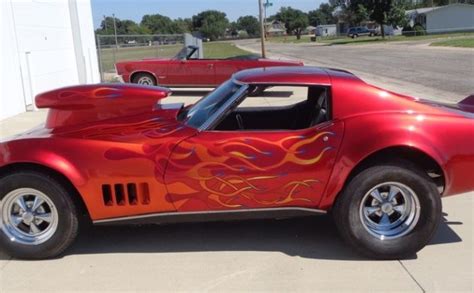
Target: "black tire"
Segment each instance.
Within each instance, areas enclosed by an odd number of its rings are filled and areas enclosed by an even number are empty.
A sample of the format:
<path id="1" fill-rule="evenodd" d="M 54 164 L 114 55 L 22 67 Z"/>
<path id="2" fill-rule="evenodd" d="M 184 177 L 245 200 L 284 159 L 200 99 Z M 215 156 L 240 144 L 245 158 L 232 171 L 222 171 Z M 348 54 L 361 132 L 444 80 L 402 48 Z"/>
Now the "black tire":
<path id="1" fill-rule="evenodd" d="M 24 171 L 11 174 L 4 177 L 0 178 L 0 203 L 12 191 L 22 188 L 28 188 L 40 191 L 48 197 L 54 205 L 57 212 L 57 228 L 50 238 L 44 242 L 39 244 L 23 244 L 16 242 L 12 242 L 6 234 L 3 227 L 0 231 L 0 245 L 1 249 L 14 258 L 25 259 L 43 259 L 57 257 L 67 249 L 75 239 L 79 230 L 79 217 L 77 208 L 71 196 L 70 192 L 51 176 L 34 171 Z M 3 218 L 0 218 L 0 222 L 2 227 L 4 223 Z"/>
<path id="2" fill-rule="evenodd" d="M 132 83 L 139 84 L 147 85 L 152 86 L 157 86 L 157 82 L 155 77 L 151 74 L 147 73 L 138 73 L 134 75 L 132 79 Z M 144 79 L 148 81 L 148 83 L 144 83 Z"/>
<path id="3" fill-rule="evenodd" d="M 346 186 L 334 205 L 333 212 L 335 222 L 341 236 L 353 249 L 361 254 L 374 259 L 400 259 L 413 256 L 431 240 L 436 231 L 442 215 L 442 207 L 440 195 L 434 182 L 426 175 L 408 162 L 395 162 L 368 168 L 356 175 Z M 413 225 L 412 229 L 404 235 L 400 233 L 400 237 L 382 240 L 370 233 L 364 226 L 360 210 L 364 196 L 375 187 L 386 182 L 397 182 L 409 187 L 415 194 L 419 201 L 419 218 Z"/>

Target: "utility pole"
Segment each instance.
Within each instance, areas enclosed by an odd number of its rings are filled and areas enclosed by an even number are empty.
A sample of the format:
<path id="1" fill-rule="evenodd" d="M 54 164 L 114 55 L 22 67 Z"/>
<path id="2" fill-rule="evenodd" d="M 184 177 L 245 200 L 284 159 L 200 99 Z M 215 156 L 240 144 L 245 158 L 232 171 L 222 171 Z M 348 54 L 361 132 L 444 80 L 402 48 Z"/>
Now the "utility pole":
<path id="1" fill-rule="evenodd" d="M 259 18 L 260 22 L 261 40 L 261 52 L 262 58 L 266 58 L 265 41 L 265 34 L 264 15 L 264 6 L 262 0 L 259 0 Z"/>
<path id="2" fill-rule="evenodd" d="M 107 20 L 106 16 L 104 15 L 103 14 L 104 22 L 105 30 L 105 34 L 107 34 L 108 33 Z"/>
<path id="3" fill-rule="evenodd" d="M 265 4 L 264 2 L 264 24 L 265 36 L 265 40 L 267 39 L 266 30 L 266 25 L 265 27 L 266 23 L 267 13 L 267 8 L 271 7 L 272 5 L 273 7 L 273 3 L 270 3 L 269 0 L 266 0 Z"/>
<path id="4" fill-rule="evenodd" d="M 118 43 L 117 32 L 116 23 L 115 14 L 112 14 L 113 20 L 114 29 L 115 41 L 116 47 L 118 50 Z"/>

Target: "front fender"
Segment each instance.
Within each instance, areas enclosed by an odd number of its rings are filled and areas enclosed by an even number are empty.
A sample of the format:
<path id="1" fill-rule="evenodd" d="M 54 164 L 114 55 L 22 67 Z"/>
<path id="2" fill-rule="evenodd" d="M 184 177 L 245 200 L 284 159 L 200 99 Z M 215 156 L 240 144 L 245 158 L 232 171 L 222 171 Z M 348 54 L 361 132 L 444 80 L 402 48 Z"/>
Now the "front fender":
<path id="1" fill-rule="evenodd" d="M 51 169 L 65 176 L 78 189 L 86 183 L 86 175 L 67 159 L 66 156 L 54 149 L 48 146 L 43 139 L 30 139 L 28 140 L 14 140 L 0 144 L 0 168 L 20 163 L 37 164 Z"/>

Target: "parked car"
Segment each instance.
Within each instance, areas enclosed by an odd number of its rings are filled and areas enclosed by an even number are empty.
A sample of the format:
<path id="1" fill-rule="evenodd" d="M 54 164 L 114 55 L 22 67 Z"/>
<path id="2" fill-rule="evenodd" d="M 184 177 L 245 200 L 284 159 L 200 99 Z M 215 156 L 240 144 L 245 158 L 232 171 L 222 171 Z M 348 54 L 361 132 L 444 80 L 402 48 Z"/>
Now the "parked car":
<path id="1" fill-rule="evenodd" d="M 348 30 L 347 35 L 348 37 L 355 38 L 362 36 L 367 36 L 371 37 L 377 35 L 377 34 L 376 30 L 372 29 L 369 29 L 365 27 L 353 27 Z"/>
<path id="2" fill-rule="evenodd" d="M 160 223 L 188 221 L 309 216 L 331 212 L 341 235 L 354 250 L 375 259 L 397 259 L 411 256 L 426 245 L 436 232 L 442 215 L 441 197 L 472 191 L 474 187 L 474 95 L 456 104 L 444 104 L 407 97 L 369 85 L 347 71 L 310 67 L 275 67 L 242 71 L 193 105 L 161 103 L 171 93 L 167 88 L 119 84 L 84 85 L 64 88 L 40 94 L 36 98 L 37 108 L 49 108 L 46 124 L 0 143 L 0 245 L 3 251 L 17 258 L 37 259 L 57 256 L 70 246 L 78 233 L 80 225 L 91 222 L 97 225 Z M 261 86 L 291 85 L 308 89 L 304 100 L 283 106 L 239 107 L 255 89 Z"/>
<path id="3" fill-rule="evenodd" d="M 245 69 L 261 67 L 288 66 L 304 66 L 302 62 L 275 60 L 261 58 L 257 55 L 249 55 L 237 56 L 224 59 L 201 59 L 193 57 L 198 49 L 196 46 L 189 46 L 184 48 L 172 59 L 146 59 L 138 61 L 130 61 L 118 62 L 116 65 L 117 74 L 121 76 L 124 82 L 148 85 L 156 85 L 172 87 L 216 87 L 231 77 L 234 73 Z"/>

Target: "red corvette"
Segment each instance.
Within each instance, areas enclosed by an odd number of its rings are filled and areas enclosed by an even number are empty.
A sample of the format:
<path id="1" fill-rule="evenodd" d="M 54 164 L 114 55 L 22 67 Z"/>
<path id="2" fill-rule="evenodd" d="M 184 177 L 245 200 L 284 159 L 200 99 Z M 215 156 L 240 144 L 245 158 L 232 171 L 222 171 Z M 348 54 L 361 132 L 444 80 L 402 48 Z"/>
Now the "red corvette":
<path id="1" fill-rule="evenodd" d="M 303 66 L 302 62 L 283 61 L 267 59 L 263 59 L 255 55 L 250 55 L 238 56 L 225 59 L 198 59 L 192 57 L 198 48 L 194 46 L 189 46 L 184 48 L 173 59 L 147 59 L 136 61 L 130 61 L 120 62 L 116 64 L 116 68 L 117 74 L 121 76 L 124 82 L 146 85 L 157 85 L 171 87 L 215 87 L 227 80 L 236 72 L 246 69 L 265 67 L 284 66 Z"/>
<path id="2" fill-rule="evenodd" d="M 50 109 L 45 125 L 0 143 L 0 245 L 7 253 L 20 258 L 45 258 L 57 256 L 71 244 L 84 220 L 99 224 L 156 223 L 223 219 L 302 216 L 321 214 L 331 211 L 341 235 L 356 250 L 372 258 L 391 259 L 410 256 L 425 246 L 436 231 L 441 215 L 441 197 L 474 190 L 474 96 L 456 104 L 441 104 L 399 95 L 374 87 L 345 71 L 307 67 L 274 67 L 240 72 L 194 105 L 156 103 L 169 95 L 169 90 L 163 88 L 113 84 L 79 86 L 59 89 L 36 96 L 37 107 Z M 307 88 L 307 97 L 299 103 L 275 107 L 239 107 L 255 87 L 267 86 L 292 85 Z"/>

